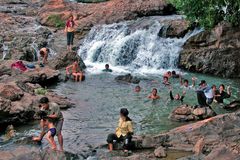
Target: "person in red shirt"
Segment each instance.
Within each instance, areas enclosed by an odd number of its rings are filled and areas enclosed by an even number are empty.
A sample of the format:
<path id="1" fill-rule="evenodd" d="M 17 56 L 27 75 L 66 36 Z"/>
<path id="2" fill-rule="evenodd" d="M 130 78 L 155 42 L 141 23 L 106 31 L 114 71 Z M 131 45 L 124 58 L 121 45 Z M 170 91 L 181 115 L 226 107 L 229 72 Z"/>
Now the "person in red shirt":
<path id="1" fill-rule="evenodd" d="M 67 20 L 65 28 L 65 32 L 67 36 L 67 49 L 68 51 L 72 51 L 73 42 L 74 38 L 74 33 L 76 24 L 74 20 L 73 19 L 73 15 L 70 15 L 69 19 Z"/>

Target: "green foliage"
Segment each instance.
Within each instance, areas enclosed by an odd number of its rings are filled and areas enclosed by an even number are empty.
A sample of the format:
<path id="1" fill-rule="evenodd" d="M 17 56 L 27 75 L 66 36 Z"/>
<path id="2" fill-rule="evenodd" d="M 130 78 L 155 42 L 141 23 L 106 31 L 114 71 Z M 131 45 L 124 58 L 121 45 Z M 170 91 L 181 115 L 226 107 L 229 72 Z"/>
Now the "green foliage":
<path id="1" fill-rule="evenodd" d="M 215 26 L 218 23 L 224 20 L 225 21 L 229 22 L 233 25 L 235 26 L 239 26 L 240 24 L 240 0 L 169 0 L 180 12 L 182 14 L 186 15 L 189 20 L 193 22 L 197 22 L 202 26 L 206 28 L 211 28 Z"/>
<path id="2" fill-rule="evenodd" d="M 38 95 L 45 95 L 47 93 L 47 89 L 42 88 L 38 88 L 34 90 L 34 93 Z"/>
<path id="3" fill-rule="evenodd" d="M 108 1 L 109 0 L 77 0 L 77 2 L 88 3 L 96 3 Z"/>
<path id="4" fill-rule="evenodd" d="M 52 15 L 50 15 L 47 20 L 49 22 L 52 24 L 54 24 L 55 27 L 59 28 L 63 28 L 65 26 L 65 22 L 62 20 L 60 15 L 54 14 Z"/>

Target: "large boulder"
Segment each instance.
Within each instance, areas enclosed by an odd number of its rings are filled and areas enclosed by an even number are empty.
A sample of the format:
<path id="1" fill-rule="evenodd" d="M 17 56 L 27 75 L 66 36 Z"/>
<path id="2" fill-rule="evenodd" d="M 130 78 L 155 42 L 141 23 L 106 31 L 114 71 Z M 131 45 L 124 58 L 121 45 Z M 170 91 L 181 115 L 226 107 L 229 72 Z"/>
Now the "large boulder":
<path id="1" fill-rule="evenodd" d="M 8 124 L 20 124 L 33 120 L 35 112 L 38 111 L 38 102 L 40 98 L 44 96 L 48 97 L 50 101 L 55 102 L 58 104 L 61 109 L 65 109 L 70 107 L 74 105 L 74 104 L 70 102 L 70 100 L 65 97 L 60 96 L 50 90 L 49 89 L 45 95 L 39 95 L 34 92 L 34 89 L 40 87 L 40 86 L 36 84 L 32 84 L 28 82 L 21 82 L 16 82 L 0 83 L 0 125 L 4 125 L 5 126 Z"/>
<path id="2" fill-rule="evenodd" d="M 219 25 L 210 31 L 206 30 L 188 39 L 184 46 L 184 48 L 180 54 L 179 67 L 193 72 L 205 73 L 223 77 L 238 78 L 240 77 L 240 66 L 239 61 L 240 61 L 239 57 L 240 51 L 240 27 L 231 27 L 230 25 L 222 23 L 224 24 Z"/>
<path id="3" fill-rule="evenodd" d="M 121 75 L 116 77 L 115 80 L 120 82 L 124 82 L 138 84 L 140 81 L 141 80 L 136 77 L 134 77 L 130 74 L 125 74 L 127 75 Z"/>
<path id="4" fill-rule="evenodd" d="M 174 121 L 178 121 L 183 122 L 199 120 L 209 118 L 215 116 L 216 114 L 211 108 L 206 106 L 207 107 L 197 107 L 199 106 L 194 107 L 186 105 L 181 105 L 173 110 L 169 116 L 169 120 L 170 119 Z"/>
<path id="5" fill-rule="evenodd" d="M 78 60 L 79 61 L 79 65 L 82 70 L 86 69 L 86 65 L 85 64 L 81 58 L 82 57 L 78 56 L 76 52 L 64 52 L 60 54 L 55 58 L 49 62 L 49 65 L 54 69 L 61 69 L 67 67 L 67 66 L 72 64 L 75 60 Z"/>
<path id="6" fill-rule="evenodd" d="M 158 34 L 160 37 L 169 38 L 167 37 L 172 38 L 181 38 L 185 36 L 186 34 L 187 33 L 192 29 L 190 25 L 190 22 L 184 19 L 181 19 L 177 20 L 173 20 L 164 22 L 164 25 L 160 30 Z"/>

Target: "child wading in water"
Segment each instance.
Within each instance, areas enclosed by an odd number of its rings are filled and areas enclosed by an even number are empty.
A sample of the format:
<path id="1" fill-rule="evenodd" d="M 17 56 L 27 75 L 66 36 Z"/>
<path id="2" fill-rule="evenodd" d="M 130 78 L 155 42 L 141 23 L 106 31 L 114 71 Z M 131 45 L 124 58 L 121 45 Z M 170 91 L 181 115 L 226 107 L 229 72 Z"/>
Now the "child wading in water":
<path id="1" fill-rule="evenodd" d="M 118 127 L 116 128 L 116 132 L 112 134 L 109 134 L 107 139 L 109 150 L 110 151 L 114 150 L 113 149 L 113 142 L 115 141 L 120 142 L 124 142 L 124 147 L 123 145 L 124 151 L 124 152 L 128 152 L 129 148 L 130 150 L 130 145 L 133 133 L 132 121 L 128 116 L 129 113 L 127 109 L 126 108 L 122 108 L 120 111 L 120 117 Z"/>
<path id="2" fill-rule="evenodd" d="M 55 150 L 57 149 L 56 142 L 54 141 L 54 137 L 56 134 L 56 129 L 53 123 L 53 120 L 50 118 L 43 118 L 43 122 L 44 126 L 45 126 L 49 129 L 47 133 L 46 138 L 51 146 L 52 149 Z"/>

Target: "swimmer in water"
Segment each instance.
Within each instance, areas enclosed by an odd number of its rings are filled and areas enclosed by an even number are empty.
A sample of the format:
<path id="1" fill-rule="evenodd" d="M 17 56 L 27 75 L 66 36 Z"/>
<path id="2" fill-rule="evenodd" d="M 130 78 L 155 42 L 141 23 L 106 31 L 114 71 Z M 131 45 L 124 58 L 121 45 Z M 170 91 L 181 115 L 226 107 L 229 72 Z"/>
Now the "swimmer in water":
<path id="1" fill-rule="evenodd" d="M 157 91 L 158 92 L 156 88 L 153 88 L 153 89 L 151 93 L 148 97 L 148 98 L 153 100 L 160 99 L 160 96 L 157 95 Z"/>

